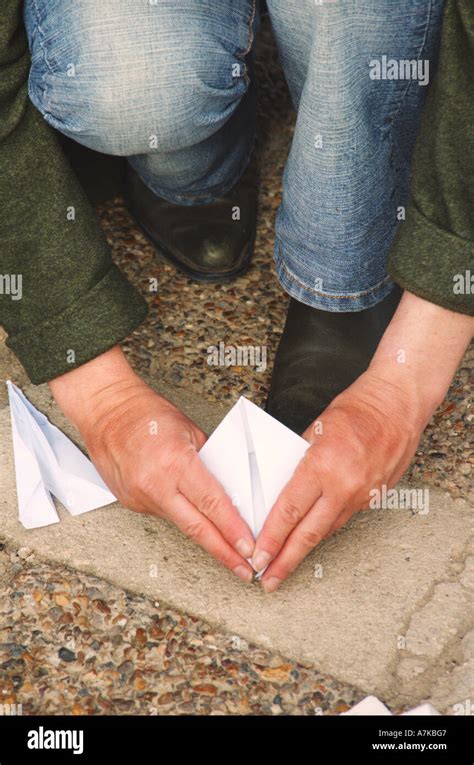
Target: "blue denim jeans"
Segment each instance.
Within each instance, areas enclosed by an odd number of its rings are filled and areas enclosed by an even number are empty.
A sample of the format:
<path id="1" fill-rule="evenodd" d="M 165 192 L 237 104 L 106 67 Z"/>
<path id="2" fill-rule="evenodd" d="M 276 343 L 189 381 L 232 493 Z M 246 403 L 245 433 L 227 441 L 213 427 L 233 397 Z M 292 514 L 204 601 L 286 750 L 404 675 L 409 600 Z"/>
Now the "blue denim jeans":
<path id="1" fill-rule="evenodd" d="M 393 288 L 386 267 L 389 250 L 407 201 L 410 162 L 427 81 L 434 73 L 443 0 L 267 0 L 282 64 L 297 113 L 296 129 L 284 173 L 283 198 L 276 220 L 275 263 L 282 287 L 297 300 L 328 311 L 355 311 L 370 307 L 385 297 Z M 255 134 L 255 104 L 251 55 L 259 25 L 258 0 L 26 0 L 24 14 L 32 55 L 29 90 L 32 101 L 51 125 L 80 143 L 98 151 L 125 156 L 151 189 L 162 197 L 183 205 L 209 202 L 233 188 L 249 160 Z"/>

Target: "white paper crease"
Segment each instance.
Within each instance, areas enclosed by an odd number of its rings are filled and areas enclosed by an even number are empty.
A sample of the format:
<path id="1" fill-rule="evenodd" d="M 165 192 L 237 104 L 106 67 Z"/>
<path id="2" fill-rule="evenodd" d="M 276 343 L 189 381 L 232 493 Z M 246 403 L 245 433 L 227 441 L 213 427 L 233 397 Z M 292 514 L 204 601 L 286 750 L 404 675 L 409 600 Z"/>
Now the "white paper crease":
<path id="1" fill-rule="evenodd" d="M 217 478 L 252 531 L 255 538 L 258 536 L 271 509 L 281 491 L 292 475 L 295 468 L 309 447 L 309 443 L 242 396 L 221 422 L 200 451 L 200 456 L 209 471 Z"/>

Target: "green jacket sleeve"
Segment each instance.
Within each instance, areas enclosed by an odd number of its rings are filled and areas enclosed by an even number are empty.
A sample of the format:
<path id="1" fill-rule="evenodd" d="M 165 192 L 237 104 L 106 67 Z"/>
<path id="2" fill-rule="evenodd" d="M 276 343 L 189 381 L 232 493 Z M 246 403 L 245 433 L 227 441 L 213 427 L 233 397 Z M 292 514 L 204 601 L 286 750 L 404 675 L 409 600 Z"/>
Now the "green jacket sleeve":
<path id="1" fill-rule="evenodd" d="M 407 290 L 431 302 L 456 312 L 474 315 L 474 0 L 448 0 L 444 13 L 439 64 L 437 72 L 429 90 L 416 146 L 412 173 L 411 200 L 405 220 L 400 226 L 389 260 L 389 271 L 393 280 Z"/>
<path id="2" fill-rule="evenodd" d="M 96 216 L 60 147 L 56 135 L 29 101 L 27 87 L 30 60 L 19 0 L 3 0 L 0 22 L 0 324 L 8 334 L 7 345 L 16 353 L 34 384 L 48 381 L 99 355 L 127 336 L 147 316 L 146 302 L 112 263 L 108 247 Z"/>

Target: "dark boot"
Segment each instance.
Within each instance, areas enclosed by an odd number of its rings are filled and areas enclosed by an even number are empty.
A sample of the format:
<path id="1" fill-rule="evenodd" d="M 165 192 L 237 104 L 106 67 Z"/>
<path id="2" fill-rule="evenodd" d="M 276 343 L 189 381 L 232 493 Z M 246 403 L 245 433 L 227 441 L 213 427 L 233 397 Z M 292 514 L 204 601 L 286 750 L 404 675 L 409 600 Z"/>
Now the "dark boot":
<path id="1" fill-rule="evenodd" d="M 207 205 L 184 206 L 168 202 L 154 194 L 130 166 L 127 172 L 127 199 L 129 208 L 138 223 L 162 255 L 187 276 L 198 282 L 223 282 L 240 276 L 248 269 L 253 252 L 256 229 L 258 188 L 255 168 L 252 164 L 244 173 L 240 180 L 228 194 Z M 236 207 L 240 208 L 240 220 L 233 220 L 233 212 Z"/>
<path id="2" fill-rule="evenodd" d="M 368 367 L 380 340 L 398 305 L 402 291 L 396 286 L 389 296 L 375 306 L 359 312 L 337 313 L 320 310 L 291 299 L 285 326 L 276 355 L 270 390 L 266 405 L 267 412 L 297 433 L 302 433 L 324 410 L 336 396 L 351 385 Z"/>

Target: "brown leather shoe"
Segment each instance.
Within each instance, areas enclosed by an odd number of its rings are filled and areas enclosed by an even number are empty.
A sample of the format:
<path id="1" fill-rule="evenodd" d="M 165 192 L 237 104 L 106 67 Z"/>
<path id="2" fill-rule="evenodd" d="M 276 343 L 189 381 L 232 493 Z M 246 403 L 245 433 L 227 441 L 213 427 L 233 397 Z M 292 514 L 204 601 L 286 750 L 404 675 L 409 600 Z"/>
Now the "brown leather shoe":
<path id="1" fill-rule="evenodd" d="M 240 276 L 248 269 L 253 252 L 256 231 L 258 187 L 256 169 L 252 163 L 229 193 L 207 205 L 184 206 L 169 202 L 157 196 L 130 166 L 127 171 L 127 198 L 129 209 L 140 226 L 161 254 L 188 277 L 199 282 L 224 282 Z M 236 207 L 240 208 L 240 220 L 233 219 Z"/>

